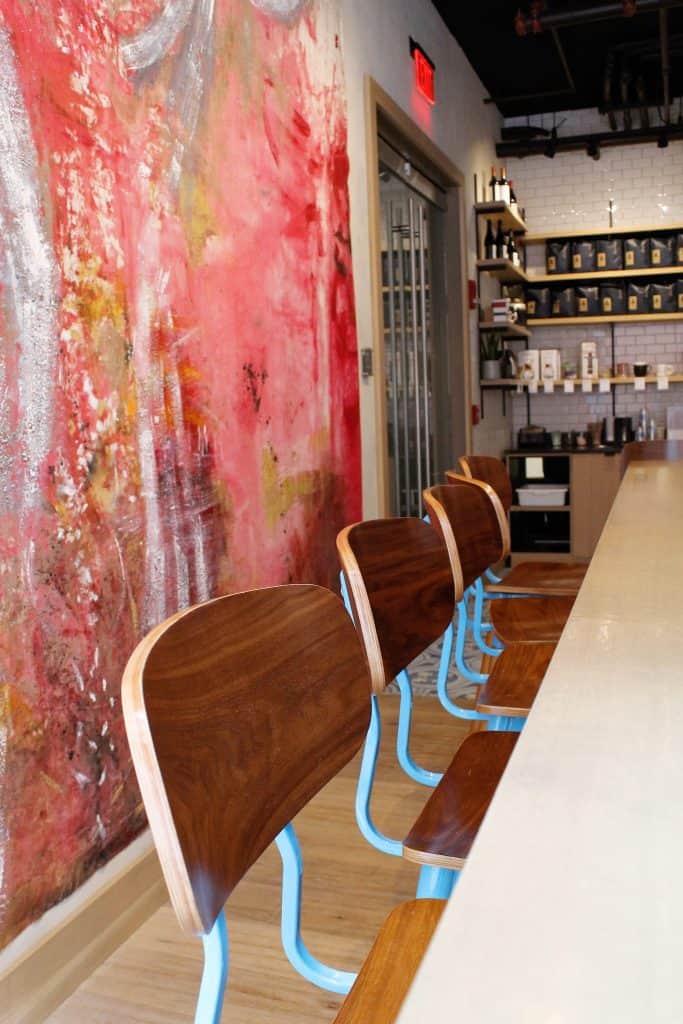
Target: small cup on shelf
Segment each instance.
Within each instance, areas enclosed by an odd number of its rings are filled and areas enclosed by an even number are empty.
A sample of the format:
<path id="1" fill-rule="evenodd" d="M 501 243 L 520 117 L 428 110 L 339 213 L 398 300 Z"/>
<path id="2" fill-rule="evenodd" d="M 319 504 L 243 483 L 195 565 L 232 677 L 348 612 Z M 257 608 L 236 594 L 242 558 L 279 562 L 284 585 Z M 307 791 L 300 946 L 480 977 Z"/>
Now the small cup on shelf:
<path id="1" fill-rule="evenodd" d="M 633 372 L 635 377 L 643 377 L 647 376 L 648 370 L 648 364 L 643 361 L 635 361 L 633 365 Z"/>

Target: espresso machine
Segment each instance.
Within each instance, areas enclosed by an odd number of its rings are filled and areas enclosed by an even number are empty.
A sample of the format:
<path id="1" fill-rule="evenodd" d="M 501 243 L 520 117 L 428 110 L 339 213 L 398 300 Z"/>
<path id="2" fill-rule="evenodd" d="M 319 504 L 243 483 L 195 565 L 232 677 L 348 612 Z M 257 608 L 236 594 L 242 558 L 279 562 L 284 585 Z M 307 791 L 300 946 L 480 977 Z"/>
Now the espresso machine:
<path id="1" fill-rule="evenodd" d="M 633 440 L 635 436 L 631 417 L 614 417 L 610 416 L 603 419 L 602 443 L 608 445 L 622 445 Z"/>

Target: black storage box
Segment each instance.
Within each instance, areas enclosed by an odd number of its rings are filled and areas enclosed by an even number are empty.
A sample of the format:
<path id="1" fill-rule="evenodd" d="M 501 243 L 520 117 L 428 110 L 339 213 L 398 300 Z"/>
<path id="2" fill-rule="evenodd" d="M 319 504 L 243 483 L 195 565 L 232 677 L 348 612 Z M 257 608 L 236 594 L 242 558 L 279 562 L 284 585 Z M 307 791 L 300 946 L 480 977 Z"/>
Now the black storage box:
<path id="1" fill-rule="evenodd" d="M 623 268 L 623 253 L 622 240 L 619 238 L 605 238 L 596 240 L 596 265 L 598 270 L 617 270 Z"/>
<path id="2" fill-rule="evenodd" d="M 673 265 L 674 261 L 674 239 L 671 235 L 666 237 L 652 237 L 650 240 L 650 259 L 652 267 L 667 267 Z"/>
<path id="3" fill-rule="evenodd" d="M 548 318 L 551 314 L 551 303 L 550 290 L 547 286 L 537 288 L 528 288 L 526 292 L 526 299 L 527 315 L 528 319 L 539 318 Z"/>
<path id="4" fill-rule="evenodd" d="M 659 313 L 669 313 L 676 312 L 677 306 L 676 286 L 674 283 L 664 284 L 653 283 L 651 286 L 651 294 L 650 299 L 652 312 Z"/>
<path id="5" fill-rule="evenodd" d="M 548 241 L 546 245 L 546 266 L 548 274 L 565 274 L 570 272 L 570 243 L 567 241 Z"/>
<path id="6" fill-rule="evenodd" d="M 629 269 L 644 268 L 650 266 L 650 240 L 647 238 L 627 238 L 623 240 L 624 263 L 624 268 Z"/>
<path id="7" fill-rule="evenodd" d="M 683 280 L 679 279 L 676 283 L 677 309 L 678 312 L 683 312 Z"/>
<path id="8" fill-rule="evenodd" d="M 604 315 L 609 315 L 624 314 L 626 311 L 626 304 L 625 291 L 623 285 L 600 285 L 600 313 Z"/>
<path id="9" fill-rule="evenodd" d="M 627 312 L 631 314 L 644 314 L 650 312 L 650 287 L 648 284 L 642 285 L 629 282 L 627 288 Z"/>
<path id="10" fill-rule="evenodd" d="M 575 290 L 576 300 L 576 309 L 577 315 L 595 316 L 600 314 L 599 291 L 598 286 L 576 286 Z"/>
<path id="11" fill-rule="evenodd" d="M 551 315 L 554 317 L 572 317 L 576 316 L 576 293 L 572 286 L 567 288 L 554 290 L 552 294 L 551 305 Z"/>
<path id="12" fill-rule="evenodd" d="M 572 243 L 571 250 L 571 266 L 572 272 L 583 272 L 596 270 L 596 246 L 594 240 L 577 240 Z"/>

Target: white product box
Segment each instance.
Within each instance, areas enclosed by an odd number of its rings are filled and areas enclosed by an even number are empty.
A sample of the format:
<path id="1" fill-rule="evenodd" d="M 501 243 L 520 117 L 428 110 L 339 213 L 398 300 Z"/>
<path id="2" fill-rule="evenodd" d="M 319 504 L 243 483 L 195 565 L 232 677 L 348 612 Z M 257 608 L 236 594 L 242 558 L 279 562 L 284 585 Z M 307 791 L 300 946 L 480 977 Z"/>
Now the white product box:
<path id="1" fill-rule="evenodd" d="M 536 349 L 527 349 L 519 352 L 519 377 L 524 380 L 531 380 L 538 381 L 540 378 L 540 352 Z"/>
<path id="2" fill-rule="evenodd" d="M 597 380 L 599 375 L 598 359 L 597 352 L 597 343 L 593 341 L 585 341 L 581 343 L 581 377 L 585 380 Z"/>
<path id="3" fill-rule="evenodd" d="M 548 350 L 540 350 L 540 376 L 541 380 L 559 381 L 561 378 L 561 361 L 559 349 L 552 349 Z"/>

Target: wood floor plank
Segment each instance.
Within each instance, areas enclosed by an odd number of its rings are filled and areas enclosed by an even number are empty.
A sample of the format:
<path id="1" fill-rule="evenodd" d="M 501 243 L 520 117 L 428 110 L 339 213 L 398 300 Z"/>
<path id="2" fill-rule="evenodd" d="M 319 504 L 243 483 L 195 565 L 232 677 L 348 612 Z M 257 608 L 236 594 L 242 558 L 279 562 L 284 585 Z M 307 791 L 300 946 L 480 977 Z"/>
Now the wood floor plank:
<path id="1" fill-rule="evenodd" d="M 355 822 L 353 807 L 358 765 L 358 757 L 314 799 L 295 821 L 304 857 L 303 935 L 313 955 L 341 969 L 358 970 L 386 916 L 397 903 L 414 897 L 418 868 L 403 860 L 378 853 L 362 839 Z M 201 943 L 181 933 L 169 904 L 160 909 L 87 980 L 48 1020 L 54 1024 L 184 1024 L 192 1020 L 202 964 Z M 229 1024 L 330 1024 L 342 998 L 319 990 L 300 978 L 286 960 L 279 940 L 280 862 L 276 849 L 269 849 L 236 889 L 226 908 L 232 957 L 223 1021 Z M 373 812 L 377 827 L 401 839 L 425 803 L 430 790 L 411 782 L 397 767 L 394 748 L 398 698 L 388 693 L 380 698 L 384 726 Z M 456 721 L 443 710 L 434 697 L 416 697 L 412 754 L 425 768 L 444 770 L 468 730 L 469 723 Z"/>

